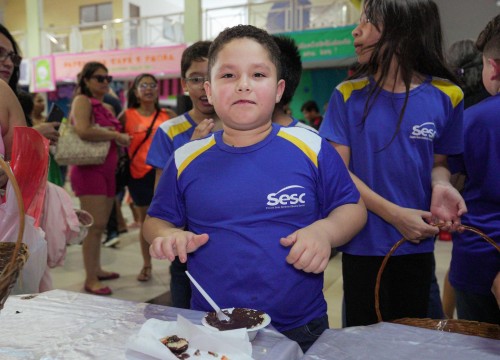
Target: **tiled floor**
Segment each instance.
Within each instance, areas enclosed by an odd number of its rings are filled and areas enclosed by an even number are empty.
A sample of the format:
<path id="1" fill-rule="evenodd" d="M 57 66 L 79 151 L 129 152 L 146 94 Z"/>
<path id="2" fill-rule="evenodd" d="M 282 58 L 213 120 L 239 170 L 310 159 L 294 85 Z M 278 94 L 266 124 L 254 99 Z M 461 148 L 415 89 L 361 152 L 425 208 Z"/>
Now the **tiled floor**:
<path id="1" fill-rule="evenodd" d="M 137 281 L 136 277 L 142 267 L 142 259 L 139 246 L 137 229 L 130 229 L 129 232 L 120 236 L 121 241 L 116 248 L 102 248 L 101 256 L 103 267 L 107 270 L 116 271 L 122 275 L 119 279 L 108 282 L 114 293 L 111 297 L 141 302 L 146 302 L 163 294 L 168 291 L 170 278 L 168 269 L 169 265 L 168 261 L 153 260 L 153 276 L 149 282 L 142 283 Z M 54 288 L 76 291 L 83 291 L 84 274 L 82 261 L 81 246 L 73 245 L 67 248 L 65 265 L 51 270 Z M 331 260 L 325 273 L 325 282 L 324 293 L 328 303 L 330 326 L 334 328 L 341 327 L 341 305 L 342 297 L 341 256 L 337 255 Z M 451 242 L 437 241 L 436 246 L 436 274 L 441 287 L 450 260 Z M 123 206 L 123 212 L 128 221 L 132 221 L 130 211 L 127 206 Z"/>

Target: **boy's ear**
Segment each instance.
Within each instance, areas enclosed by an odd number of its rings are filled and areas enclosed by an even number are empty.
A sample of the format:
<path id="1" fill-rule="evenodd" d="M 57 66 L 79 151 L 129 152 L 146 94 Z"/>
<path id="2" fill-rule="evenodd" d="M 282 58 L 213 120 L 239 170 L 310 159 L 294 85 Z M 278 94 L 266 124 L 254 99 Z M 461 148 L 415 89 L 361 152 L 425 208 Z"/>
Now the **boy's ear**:
<path id="1" fill-rule="evenodd" d="M 284 79 L 280 79 L 278 82 L 277 87 L 276 99 L 276 103 L 279 103 L 284 92 L 285 88 L 285 81 Z"/>
<path id="2" fill-rule="evenodd" d="M 490 58 L 486 59 L 491 66 L 490 79 L 491 80 L 500 80 L 500 65 L 498 61 L 494 59 Z"/>
<path id="3" fill-rule="evenodd" d="M 187 84 L 184 78 L 182 78 L 180 79 L 181 85 L 185 94 L 187 94 L 189 92 L 187 86 Z"/>
<path id="4" fill-rule="evenodd" d="M 204 83 L 204 87 L 207 97 L 209 104 L 213 105 L 212 101 L 211 86 L 210 82 L 209 81 L 205 81 Z"/>

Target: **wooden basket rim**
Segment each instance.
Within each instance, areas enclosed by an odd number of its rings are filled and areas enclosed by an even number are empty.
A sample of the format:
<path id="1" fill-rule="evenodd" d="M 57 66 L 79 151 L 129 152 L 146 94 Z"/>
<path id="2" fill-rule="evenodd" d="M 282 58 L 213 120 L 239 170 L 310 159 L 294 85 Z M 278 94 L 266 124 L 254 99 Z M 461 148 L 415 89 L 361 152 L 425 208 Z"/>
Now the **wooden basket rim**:
<path id="1" fill-rule="evenodd" d="M 408 240 L 403 237 L 397 242 L 396 242 L 384 258 L 378 272 L 375 285 L 375 309 L 377 317 L 378 322 L 383 322 L 382 316 L 380 310 L 380 298 L 379 293 L 380 289 L 380 285 L 382 274 L 390 257 L 397 249 L 401 245 Z M 462 224 L 461 226 L 466 230 L 473 232 L 477 234 L 496 248 L 499 253 L 500 251 L 500 246 L 492 239 L 487 235 L 480 230 L 471 226 L 466 225 Z"/>

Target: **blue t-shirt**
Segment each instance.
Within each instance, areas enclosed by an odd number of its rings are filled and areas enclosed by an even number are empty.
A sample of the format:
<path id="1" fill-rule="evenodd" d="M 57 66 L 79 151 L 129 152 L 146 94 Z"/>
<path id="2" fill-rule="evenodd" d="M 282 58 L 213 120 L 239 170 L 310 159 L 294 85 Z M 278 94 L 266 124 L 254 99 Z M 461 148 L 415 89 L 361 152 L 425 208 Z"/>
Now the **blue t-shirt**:
<path id="1" fill-rule="evenodd" d="M 500 107 L 500 95 L 495 95 L 467 109 L 464 116 L 464 151 L 462 157 L 467 176 L 464 187 L 463 196 L 469 211 L 462 216 L 462 223 L 478 228 L 493 239 L 496 243 L 500 245 L 500 123 L 498 115 Z M 454 288 L 478 294 L 491 295 L 491 288 L 494 278 L 500 270 L 500 254 L 494 247 L 479 236 L 469 231 L 453 234 L 453 246 L 449 277 L 450 282 Z"/>
<path id="2" fill-rule="evenodd" d="M 210 241 L 188 256 L 188 269 L 220 307 L 247 307 L 263 310 L 271 316 L 273 324 L 280 332 L 301 326 L 316 318 L 326 314 L 326 304 L 323 294 L 323 274 L 313 274 L 298 270 L 285 261 L 290 249 L 280 245 L 280 239 L 325 217 L 334 209 L 345 204 L 358 202 L 360 196 L 340 157 L 329 143 L 310 131 L 296 127 L 290 128 L 273 124 L 272 132 L 261 142 L 247 147 L 231 147 L 222 141 L 222 130 L 200 140 L 195 140 L 176 150 L 164 170 L 148 214 L 169 222 L 180 228 L 186 227 L 196 234 L 208 233 Z M 190 306 L 197 310 L 211 311 L 210 306 L 194 287 Z"/>
<path id="3" fill-rule="evenodd" d="M 159 169 L 163 169 L 165 166 L 169 158 L 175 150 L 190 141 L 195 129 L 197 125 L 187 112 L 184 114 L 165 122 L 159 127 L 154 136 L 146 159 L 147 164 Z"/>
<path id="4" fill-rule="evenodd" d="M 429 77 L 425 82 L 410 91 L 404 117 L 398 130 L 397 125 L 400 111 L 404 103 L 405 93 L 394 93 L 382 90 L 371 107 L 365 122 L 362 121 L 369 92 L 374 83 L 372 79 L 364 78 L 344 82 L 338 85 L 331 97 L 325 117 L 320 128 L 320 136 L 334 142 L 351 148 L 350 170 L 356 175 L 371 189 L 386 199 L 403 207 L 429 211 L 431 198 L 431 174 L 435 154 L 457 154 L 463 151 L 462 131 L 463 121 L 463 93 L 459 87 L 446 80 Z M 353 240 L 338 249 L 352 255 L 385 256 L 391 248 L 402 236 L 397 229 L 369 210 L 367 225 Z M 407 241 L 400 247 L 395 255 L 433 252 L 434 241 L 423 241 L 419 246 Z"/>
<path id="5" fill-rule="evenodd" d="M 292 118 L 293 122 L 288 125 L 288 127 L 299 127 L 307 129 L 315 133 L 318 133 L 318 130 L 310 126 L 299 121 L 298 119 Z"/>

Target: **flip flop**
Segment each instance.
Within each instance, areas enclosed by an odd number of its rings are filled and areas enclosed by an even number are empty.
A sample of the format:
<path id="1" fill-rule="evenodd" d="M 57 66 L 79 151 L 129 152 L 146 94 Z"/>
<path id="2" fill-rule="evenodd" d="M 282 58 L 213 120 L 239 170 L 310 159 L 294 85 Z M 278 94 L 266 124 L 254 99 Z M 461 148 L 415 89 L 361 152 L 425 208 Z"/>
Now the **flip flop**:
<path id="1" fill-rule="evenodd" d="M 111 280 L 118 279 L 120 276 L 121 275 L 115 272 L 112 272 L 108 275 L 102 276 L 98 276 L 98 280 L 101 281 Z"/>
<path id="2" fill-rule="evenodd" d="M 151 277 L 152 266 L 143 266 L 143 267 L 141 270 L 141 271 L 137 277 L 137 280 L 143 282 L 149 281 Z"/>
<path id="3" fill-rule="evenodd" d="M 84 287 L 85 291 L 92 294 L 97 295 L 105 296 L 112 295 L 112 290 L 108 287 L 107 286 L 102 288 L 96 289 L 94 290 L 86 285 Z"/>

